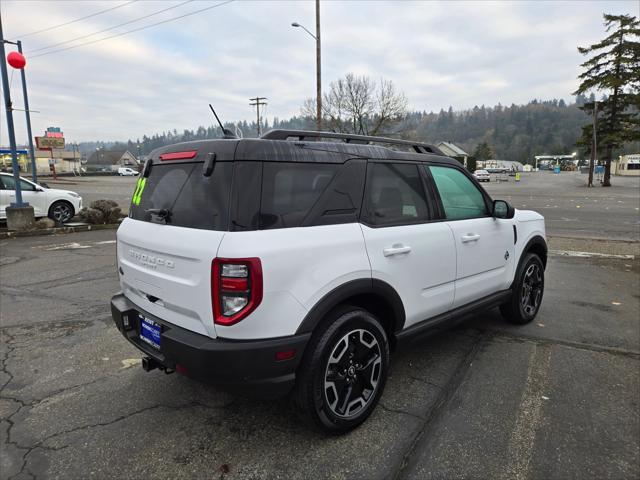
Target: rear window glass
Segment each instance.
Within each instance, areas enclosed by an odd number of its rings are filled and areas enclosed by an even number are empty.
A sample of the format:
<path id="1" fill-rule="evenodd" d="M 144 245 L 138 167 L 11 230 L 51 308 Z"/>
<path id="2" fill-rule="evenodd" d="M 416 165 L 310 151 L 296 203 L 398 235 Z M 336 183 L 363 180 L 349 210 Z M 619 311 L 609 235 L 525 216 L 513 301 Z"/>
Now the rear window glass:
<path id="1" fill-rule="evenodd" d="M 261 201 L 260 229 L 286 228 L 301 226 L 312 208 L 325 191 L 337 172 L 338 165 L 299 163 L 264 163 Z"/>
<path id="2" fill-rule="evenodd" d="M 160 223 L 184 227 L 212 230 L 227 230 L 228 225 L 229 195 L 233 166 L 233 162 L 217 162 L 212 176 L 206 177 L 202 175 L 203 162 L 195 163 L 170 163 L 153 165 L 149 177 L 138 181 L 130 211 L 130 217 L 137 220 Z M 139 202 L 135 199 L 139 195 Z"/>
<path id="3" fill-rule="evenodd" d="M 368 222 L 373 225 L 394 225 L 415 223 L 428 220 L 429 216 L 425 195 L 417 165 L 411 164 L 370 163 L 368 170 L 366 202 Z"/>

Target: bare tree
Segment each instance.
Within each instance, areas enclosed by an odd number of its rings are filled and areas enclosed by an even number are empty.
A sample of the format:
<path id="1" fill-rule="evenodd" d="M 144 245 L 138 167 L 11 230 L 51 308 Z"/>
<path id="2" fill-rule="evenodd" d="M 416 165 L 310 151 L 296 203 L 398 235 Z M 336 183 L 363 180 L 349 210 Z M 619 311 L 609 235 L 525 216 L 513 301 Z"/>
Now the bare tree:
<path id="1" fill-rule="evenodd" d="M 354 133 L 368 135 L 376 135 L 400 120 L 405 116 L 407 109 L 407 100 L 404 94 L 396 89 L 392 81 L 382 79 L 377 83 L 369 77 L 356 75 L 349 73 L 344 78 L 331 82 L 329 91 L 323 95 L 323 122 L 329 130 L 345 133 Z M 302 115 L 312 118 L 315 114 L 315 97 L 306 100 L 302 108 Z"/>

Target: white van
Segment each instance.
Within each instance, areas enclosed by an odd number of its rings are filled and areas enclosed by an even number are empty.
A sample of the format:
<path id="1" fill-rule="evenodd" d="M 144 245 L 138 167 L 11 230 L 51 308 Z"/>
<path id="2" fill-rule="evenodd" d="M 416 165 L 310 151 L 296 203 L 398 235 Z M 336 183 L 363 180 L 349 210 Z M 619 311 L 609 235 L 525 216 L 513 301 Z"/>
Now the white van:
<path id="1" fill-rule="evenodd" d="M 138 171 L 128 167 L 122 167 L 118 168 L 117 174 L 121 176 L 138 176 L 139 172 Z"/>

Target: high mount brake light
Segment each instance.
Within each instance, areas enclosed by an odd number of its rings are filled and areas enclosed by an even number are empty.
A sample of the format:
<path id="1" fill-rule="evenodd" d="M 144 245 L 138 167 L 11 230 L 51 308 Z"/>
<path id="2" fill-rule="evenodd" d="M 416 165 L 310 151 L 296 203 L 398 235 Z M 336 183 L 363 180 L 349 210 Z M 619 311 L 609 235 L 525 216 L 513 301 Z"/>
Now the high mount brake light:
<path id="1" fill-rule="evenodd" d="M 263 278 L 260 258 L 243 258 L 237 259 L 217 258 L 212 261 L 211 276 L 211 289 L 212 307 L 214 318 L 214 323 L 224 326 L 230 326 L 242 320 L 255 310 L 261 302 L 263 293 Z"/>
<path id="2" fill-rule="evenodd" d="M 196 151 L 184 151 L 180 152 L 164 153 L 159 156 L 161 161 L 181 160 L 184 159 L 191 159 L 196 157 L 198 152 Z"/>

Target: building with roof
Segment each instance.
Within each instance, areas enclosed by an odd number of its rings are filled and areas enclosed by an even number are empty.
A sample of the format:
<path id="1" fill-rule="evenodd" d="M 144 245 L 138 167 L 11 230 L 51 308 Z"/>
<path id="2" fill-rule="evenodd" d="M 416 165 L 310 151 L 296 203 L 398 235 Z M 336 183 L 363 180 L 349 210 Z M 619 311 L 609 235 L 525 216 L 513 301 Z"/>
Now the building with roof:
<path id="1" fill-rule="evenodd" d="M 467 160 L 470 155 L 458 146 L 450 142 L 441 141 L 436 145 L 444 154 L 448 156 L 456 159 L 460 161 L 466 168 L 467 164 Z"/>
<path id="2" fill-rule="evenodd" d="M 35 154 L 37 175 L 50 173 L 50 165 L 55 163 L 56 173 L 77 172 L 80 170 L 81 158 L 80 153 L 75 150 L 71 151 L 58 149 L 46 150 L 35 149 Z M 27 149 L 17 149 L 18 164 L 21 174 L 31 173 L 32 169 L 31 160 L 29 153 Z M 12 171 L 11 149 L 5 148 L 0 148 L 0 170 L 8 172 Z"/>
<path id="3" fill-rule="evenodd" d="M 106 170 L 117 171 L 118 168 L 123 167 L 138 169 L 139 163 L 137 157 L 127 150 L 108 150 L 98 149 L 90 155 L 87 159 L 85 167 L 87 171 Z"/>
<path id="4" fill-rule="evenodd" d="M 629 154 L 618 157 L 620 158 L 612 162 L 611 173 L 615 175 L 628 176 L 640 176 L 640 154 Z"/>

